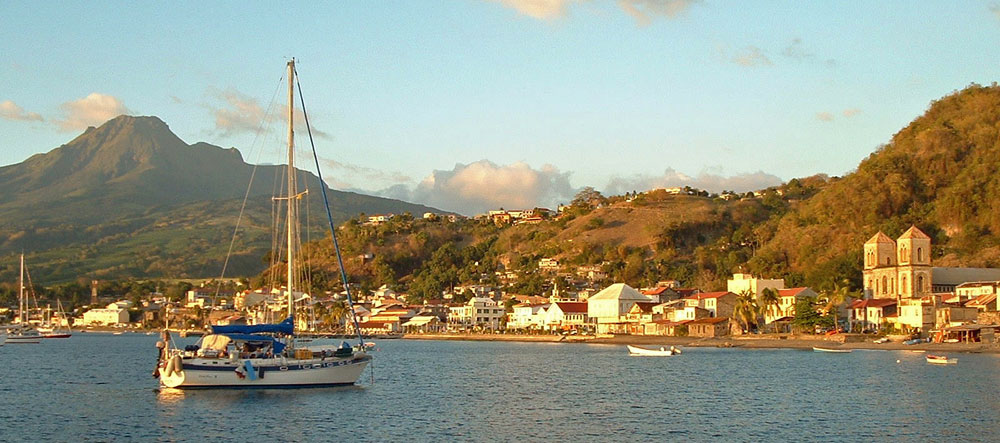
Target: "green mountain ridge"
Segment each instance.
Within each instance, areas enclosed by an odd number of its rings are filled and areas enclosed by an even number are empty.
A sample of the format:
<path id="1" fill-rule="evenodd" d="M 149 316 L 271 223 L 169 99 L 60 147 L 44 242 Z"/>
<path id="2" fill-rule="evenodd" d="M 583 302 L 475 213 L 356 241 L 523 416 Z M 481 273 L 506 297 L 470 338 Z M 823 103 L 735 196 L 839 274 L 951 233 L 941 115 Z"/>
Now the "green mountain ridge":
<path id="1" fill-rule="evenodd" d="M 0 168 L 0 257 L 7 257 L 0 269 L 0 282 L 13 278 L 14 255 L 25 250 L 36 276 L 46 282 L 66 281 L 80 277 L 113 278 L 182 277 L 206 277 L 218 274 L 228 245 L 254 166 L 246 163 L 236 148 L 225 149 L 202 142 L 189 145 L 172 133 L 167 125 L 156 117 L 119 116 L 96 128 L 89 128 L 75 139 L 47 153 L 35 155 L 21 163 Z M 253 275 L 264 267 L 260 259 L 269 248 L 270 201 L 276 177 L 284 176 L 283 166 L 259 165 L 256 170 L 244 226 L 249 244 L 242 247 L 231 275 Z M 359 213 L 443 212 L 426 206 L 350 192 L 328 190 L 335 219 L 340 222 Z M 308 202 L 312 225 L 320 227 L 326 222 L 318 192 Z M 318 191 L 319 181 L 313 174 L 299 170 L 301 184 Z"/>

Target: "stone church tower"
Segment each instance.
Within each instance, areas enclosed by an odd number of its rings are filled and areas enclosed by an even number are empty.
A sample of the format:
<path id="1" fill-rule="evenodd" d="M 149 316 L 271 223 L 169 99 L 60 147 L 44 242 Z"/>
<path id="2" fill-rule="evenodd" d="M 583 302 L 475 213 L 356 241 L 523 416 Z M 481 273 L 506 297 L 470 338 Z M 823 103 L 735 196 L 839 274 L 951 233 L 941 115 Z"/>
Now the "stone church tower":
<path id="1" fill-rule="evenodd" d="M 896 299 L 897 261 L 896 243 L 883 232 L 879 232 L 864 244 L 864 258 L 863 283 L 866 297 L 875 298 L 887 298 Z"/>
<path id="2" fill-rule="evenodd" d="M 895 241 L 880 232 L 867 241 L 864 246 L 863 283 L 866 297 L 881 299 L 900 299 L 922 297 L 932 293 L 931 246 L 931 238 L 914 226 L 912 226 Z"/>
<path id="3" fill-rule="evenodd" d="M 899 294 L 901 298 L 923 297 L 932 293 L 931 277 L 932 273 L 930 256 L 931 248 L 931 238 L 914 226 L 911 226 L 904 234 L 897 239 L 898 269 Z"/>

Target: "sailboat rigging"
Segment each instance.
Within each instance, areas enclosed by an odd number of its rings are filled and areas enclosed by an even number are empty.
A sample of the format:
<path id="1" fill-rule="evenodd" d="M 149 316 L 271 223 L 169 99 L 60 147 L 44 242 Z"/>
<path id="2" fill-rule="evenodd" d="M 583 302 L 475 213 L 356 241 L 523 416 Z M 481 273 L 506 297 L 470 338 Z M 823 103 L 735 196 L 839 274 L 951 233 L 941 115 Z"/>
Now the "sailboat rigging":
<path id="1" fill-rule="evenodd" d="M 295 339 L 295 295 L 297 272 L 298 211 L 296 203 L 307 191 L 299 192 L 294 164 L 294 95 L 297 74 L 293 58 L 287 64 L 288 87 L 287 184 L 284 196 L 274 197 L 278 201 L 284 201 L 286 208 L 286 250 L 287 256 L 285 288 L 288 308 L 287 318 L 275 324 L 212 326 L 212 334 L 202 337 L 198 344 L 180 349 L 172 347 L 170 333 L 164 330 L 162 341 L 156 344 L 161 350 L 154 374 L 163 386 L 172 388 L 285 387 L 309 387 L 347 385 L 355 384 L 372 357 L 365 352 L 363 341 L 355 348 L 345 342 L 338 348 L 321 349 L 302 346 Z M 338 260 L 340 253 L 332 223 L 332 218 L 307 118 L 305 118 L 319 177 Z M 341 265 L 342 279 L 345 289 L 350 289 Z M 348 302 L 353 303 L 348 292 Z"/>
<path id="2" fill-rule="evenodd" d="M 18 283 L 19 289 L 19 313 L 17 326 L 9 330 L 7 335 L 6 342 L 12 344 L 36 344 L 41 342 L 41 336 L 38 331 L 31 327 L 27 317 L 28 302 L 26 298 L 24 278 L 25 274 L 24 256 L 22 252 L 20 256 L 20 275 Z"/>

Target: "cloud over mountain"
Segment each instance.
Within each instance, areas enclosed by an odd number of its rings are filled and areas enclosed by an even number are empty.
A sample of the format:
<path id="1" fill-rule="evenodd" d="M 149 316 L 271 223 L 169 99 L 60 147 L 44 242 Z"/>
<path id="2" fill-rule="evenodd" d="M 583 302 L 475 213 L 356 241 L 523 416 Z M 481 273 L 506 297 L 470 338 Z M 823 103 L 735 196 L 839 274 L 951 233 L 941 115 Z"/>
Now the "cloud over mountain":
<path id="1" fill-rule="evenodd" d="M 110 95 L 94 92 L 83 98 L 64 103 L 60 107 L 64 113 L 64 118 L 54 120 L 62 131 L 75 131 L 85 129 L 90 126 L 97 126 L 119 115 L 132 113 L 118 98 Z"/>

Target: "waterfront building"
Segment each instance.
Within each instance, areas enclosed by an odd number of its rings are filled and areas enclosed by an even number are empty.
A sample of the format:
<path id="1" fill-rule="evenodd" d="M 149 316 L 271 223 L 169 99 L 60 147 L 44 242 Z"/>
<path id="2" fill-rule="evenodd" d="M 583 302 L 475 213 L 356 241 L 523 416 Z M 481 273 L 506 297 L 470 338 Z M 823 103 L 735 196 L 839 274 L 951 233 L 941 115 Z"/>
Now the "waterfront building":
<path id="1" fill-rule="evenodd" d="M 129 302 L 117 302 L 111 304 L 104 308 L 91 309 L 91 310 L 84 312 L 82 321 L 83 325 L 116 326 L 121 326 L 129 323 L 129 314 L 127 309 Z"/>
<path id="2" fill-rule="evenodd" d="M 496 301 L 490 298 L 482 297 L 473 297 L 466 304 L 452 307 L 449 313 L 448 320 L 449 328 L 461 330 L 477 327 L 481 328 L 494 330 L 499 329 L 501 322 L 505 315 L 503 307 L 497 305 Z"/>
<path id="3" fill-rule="evenodd" d="M 870 330 L 875 331 L 880 329 L 890 316 L 896 316 L 897 301 L 890 299 L 863 299 L 853 301 L 848 307 L 848 320 L 852 327 L 859 325 L 862 330 Z"/>
<path id="4" fill-rule="evenodd" d="M 635 289 L 623 283 L 617 283 L 609 286 L 588 299 L 588 316 L 596 320 L 598 333 L 627 333 L 626 323 L 623 318 L 635 303 L 652 301 L 649 297 L 644 296 Z"/>
<path id="5" fill-rule="evenodd" d="M 508 316 L 507 329 L 540 329 L 542 324 L 542 315 L 544 315 L 546 304 L 539 304 L 521 303 L 513 306 L 513 312 Z"/>
<path id="6" fill-rule="evenodd" d="M 588 328 L 593 325 L 588 314 L 588 303 L 584 302 L 557 302 L 549 305 L 544 311 L 544 321 L 543 325 L 546 330 L 576 330 Z"/>
<path id="7" fill-rule="evenodd" d="M 705 318 L 691 321 L 686 323 L 689 336 L 694 337 L 716 337 L 728 335 L 729 331 L 729 318 L 725 317 L 714 317 L 712 318 Z"/>
<path id="8" fill-rule="evenodd" d="M 403 332 L 408 333 L 439 333 L 444 332 L 447 328 L 447 324 L 441 321 L 439 317 L 435 315 L 418 315 L 413 317 L 403 324 L 402 327 Z"/>
<path id="9" fill-rule="evenodd" d="M 779 320 L 787 321 L 795 317 L 795 305 L 799 299 L 810 297 L 815 298 L 819 296 L 815 291 L 807 287 L 798 287 L 794 288 L 782 289 L 778 290 L 779 306 L 775 309 L 768 309 L 765 313 L 765 322 L 769 324 Z"/>

